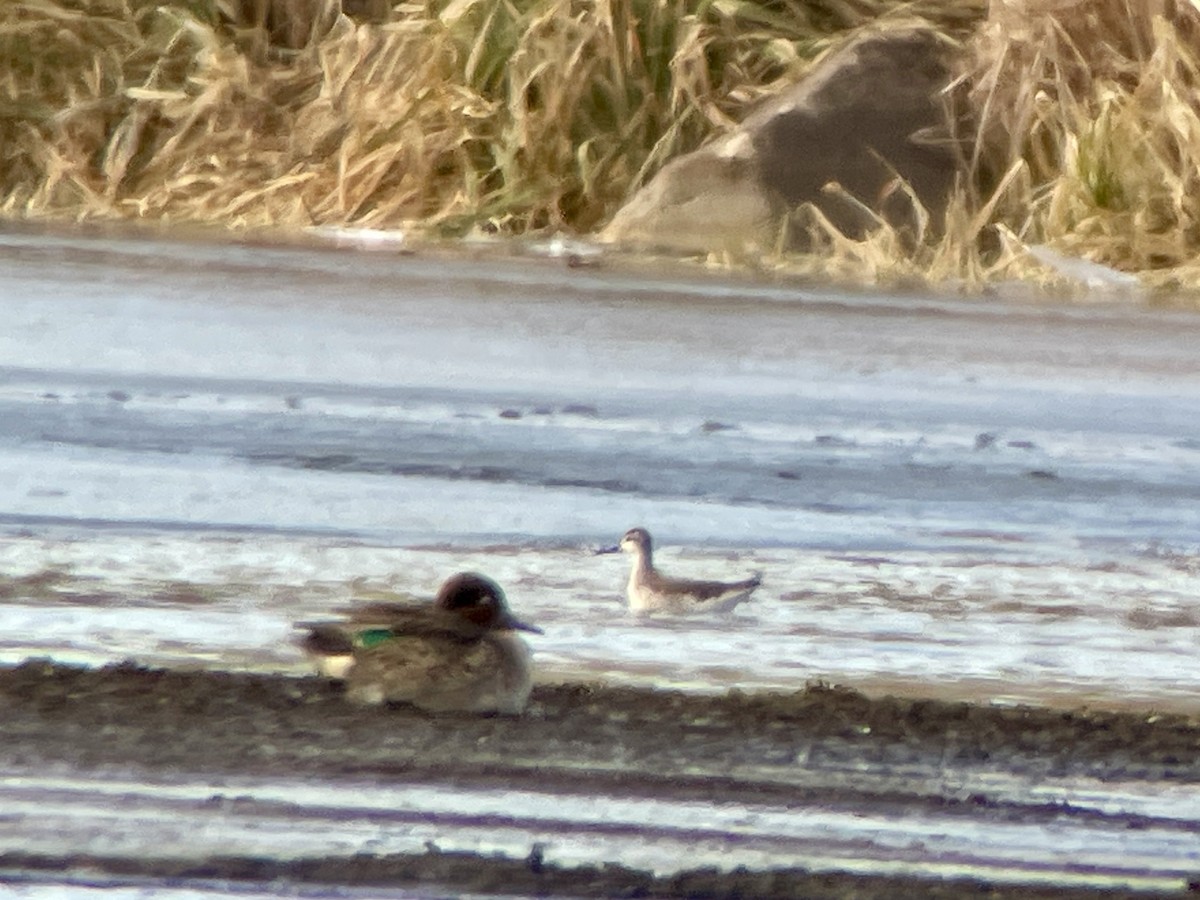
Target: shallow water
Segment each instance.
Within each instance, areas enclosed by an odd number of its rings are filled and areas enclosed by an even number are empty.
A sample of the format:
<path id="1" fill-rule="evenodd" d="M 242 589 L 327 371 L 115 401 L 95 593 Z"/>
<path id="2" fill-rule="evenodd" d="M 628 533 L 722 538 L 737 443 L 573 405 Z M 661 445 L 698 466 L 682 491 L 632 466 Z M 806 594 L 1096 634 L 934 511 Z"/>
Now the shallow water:
<path id="1" fill-rule="evenodd" d="M 865 690 L 1073 706 L 1082 703 L 1200 711 L 1196 593 L 1200 520 L 1200 316 L 1134 307 L 1049 308 L 1028 304 L 851 294 L 709 278 L 653 278 L 614 269 L 574 270 L 543 259 L 472 259 L 0 234 L 0 467 L 0 662 L 36 655 L 93 663 L 130 657 L 159 665 L 303 671 L 290 626 L 362 597 L 431 592 L 450 571 L 478 568 L 503 583 L 517 612 L 547 632 L 531 638 L 542 679 L 595 677 L 708 691 L 829 680 Z M 590 553 L 636 523 L 656 534 L 663 568 L 703 578 L 764 573 L 764 588 L 731 618 L 635 621 L 622 609 L 625 560 Z M 987 851 L 1006 864 L 1047 838 L 1030 832 Z M 828 828 L 853 841 L 845 821 Z"/>
<path id="2" fill-rule="evenodd" d="M 577 672 L 703 688 L 800 684 L 812 678 L 1010 701 L 1145 703 L 1196 710 L 1200 675 L 1191 658 L 1200 630 L 1194 601 L 1200 528 L 1200 372 L 1193 362 L 1200 316 L 1130 307 L 1067 308 L 837 293 L 715 279 L 657 280 L 615 271 L 566 269 L 543 259 L 472 260 L 10 234 L 0 237 L 0 287 L 8 320 L 0 338 L 0 482 L 0 569 L 11 579 L 0 607 L 0 660 L 40 653 L 92 662 L 129 656 L 164 664 L 297 668 L 289 625 L 374 590 L 430 594 L 449 571 L 477 567 L 506 584 L 518 609 L 548 631 L 535 645 L 547 676 Z M 621 611 L 624 560 L 589 555 L 635 523 L 655 532 L 663 567 L 704 578 L 763 571 L 766 586 L 732 621 L 634 622 Z M 53 573 L 40 587 L 20 579 Z"/>
<path id="3" fill-rule="evenodd" d="M 1140 890 L 1170 890 L 1181 885 L 1195 856 L 1195 835 L 1188 818 L 1195 807 L 1195 790 L 1174 790 L 1176 796 L 1121 794 L 1122 784 L 1104 786 L 1105 800 L 1133 817 L 1152 809 L 1156 819 L 1133 828 L 1123 818 L 1065 821 L 1031 815 L 979 824 L 937 809 L 915 810 L 911 804 L 867 811 L 858 806 L 797 807 L 753 803 L 717 805 L 702 802 L 427 785 L 392 788 L 371 782 L 233 779 L 154 782 L 23 776 L 0 778 L 0 799 L 17 829 L 0 820 L 0 838 L 9 850 L 55 854 L 86 845 L 92 853 L 117 857 L 143 852 L 151 834 L 156 847 L 186 847 L 196 857 L 234 855 L 286 860 L 329 855 L 420 853 L 430 844 L 520 859 L 540 844 L 547 862 L 573 866 L 614 859 L 635 867 L 671 873 L 682 865 L 762 868 L 781 864 L 873 874 L 934 873 L 942 877 L 973 877 L 1012 882 L 1131 887 Z M 1045 780 L 1038 786 L 1042 796 L 1061 803 L 1088 802 L 1088 786 L 1080 782 Z M 981 779 L 976 775 L 963 783 L 1027 798 L 1029 786 L 1011 778 Z"/>
<path id="4" fill-rule="evenodd" d="M 293 621 L 314 619 L 359 599 L 431 593 L 444 573 L 458 569 L 488 570 L 504 584 L 518 613 L 543 627 L 545 635 L 528 635 L 544 679 L 592 677 L 708 690 L 744 687 L 797 688 L 816 678 L 865 689 L 1058 705 L 1136 705 L 1194 710 L 1200 686 L 1193 655 L 1198 627 L 1190 593 L 1195 575 L 1176 560 L 1137 556 L 1118 565 L 1013 564 L 972 555 L 914 551 L 868 556 L 777 547 L 663 553 L 662 565 L 707 575 L 755 570 L 764 572 L 765 587 L 729 617 L 636 619 L 621 604 L 625 561 L 579 548 L 518 544 L 402 548 L 306 536 L 145 535 L 104 533 L 80 539 L 13 537 L 0 540 L 0 558 L 13 577 L 5 584 L 0 659 L 12 661 L 34 654 L 94 664 L 129 657 L 154 664 L 303 672 L 306 666 L 291 642 Z M 41 576 L 42 585 L 20 581 L 23 572 Z"/>

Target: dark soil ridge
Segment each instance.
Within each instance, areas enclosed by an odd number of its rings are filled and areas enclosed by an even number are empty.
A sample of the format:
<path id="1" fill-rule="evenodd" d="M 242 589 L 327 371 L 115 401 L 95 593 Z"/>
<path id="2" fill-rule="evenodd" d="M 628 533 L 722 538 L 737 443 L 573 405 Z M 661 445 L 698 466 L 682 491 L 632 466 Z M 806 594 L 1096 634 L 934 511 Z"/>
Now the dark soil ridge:
<path id="1" fill-rule="evenodd" d="M 670 779 L 685 794 L 692 779 L 703 779 L 705 797 L 722 778 L 738 783 L 736 788 L 786 786 L 789 796 L 812 781 L 804 773 L 831 772 L 851 764 L 860 780 L 865 766 L 887 772 L 981 764 L 1037 775 L 1070 775 L 1188 782 L 1200 780 L 1200 718 L 1175 714 L 1009 707 L 887 696 L 873 699 L 850 689 L 817 684 L 793 693 L 744 693 L 734 690 L 718 696 L 591 684 L 539 685 L 523 716 L 430 715 L 411 708 L 361 708 L 345 702 L 338 686 L 321 679 L 243 673 L 149 669 L 129 662 L 91 669 L 34 659 L 13 667 L 0 667 L 0 759 L 13 764 L 59 762 L 81 767 L 124 765 L 198 772 L 420 777 L 514 775 L 526 769 L 542 779 L 548 771 L 628 784 L 642 792 L 648 782 Z"/>
<path id="2" fill-rule="evenodd" d="M 227 882 L 328 884 L 343 887 L 430 887 L 457 892 L 535 897 L 622 898 L 688 898 L 695 900 L 796 900 L 898 900 L 980 898 L 991 900 L 1079 900 L 1130 896 L 1127 890 L 989 884 L 965 879 L 931 881 L 913 877 L 864 876 L 839 873 L 816 873 L 794 868 L 752 871 L 741 869 L 726 873 L 708 867 L 661 877 L 620 865 L 562 867 L 542 861 L 537 847 L 524 859 L 432 850 L 424 854 L 314 858 L 284 861 L 244 857 L 213 857 L 205 860 L 135 859 L 81 855 L 54 857 L 25 854 L 0 854 L 0 884 L 32 880 L 29 876 L 62 873 L 87 883 L 85 872 L 104 873 L 104 884 L 164 881 L 175 887 Z"/>
<path id="3" fill-rule="evenodd" d="M 621 773 L 712 779 L 793 783 L 786 770 L 836 769 L 842 761 L 901 770 L 916 765 L 991 764 L 1032 774 L 1175 781 L 1200 781 L 1200 717 L 1115 710 L 1008 707 L 891 696 L 872 698 L 850 689 L 820 684 L 785 694 L 731 690 L 720 696 L 592 684 L 540 685 L 521 716 L 433 715 L 402 707 L 364 708 L 345 702 L 337 685 L 319 679 L 230 672 L 156 670 L 127 662 L 98 668 L 65 666 L 46 659 L 0 668 L 1 758 L 102 766 L 168 767 L 192 772 L 277 773 L 283 768 L 299 774 L 413 776 L 427 768 L 441 777 L 459 772 L 484 776 L 495 770 L 554 767 L 603 778 Z"/>
<path id="4" fill-rule="evenodd" d="M 708 802 L 822 804 L 873 812 L 935 805 L 941 813 L 994 821 L 1094 817 L 1121 828 L 1158 827 L 1196 833 L 1200 823 L 1121 814 L 1055 803 L 1034 804 L 951 788 L 965 770 L 1005 771 L 1034 780 L 1045 775 L 1126 778 L 1178 783 L 1200 781 L 1200 718 L 1171 714 L 1008 707 L 891 696 L 872 698 L 850 689 L 819 684 L 791 693 L 728 693 L 717 696 L 592 684 L 539 685 L 523 716 L 430 715 L 408 707 L 362 708 L 346 702 L 338 686 L 320 678 L 222 672 L 149 669 L 128 662 L 92 670 L 34 659 L 13 667 L 0 667 L 0 767 L 44 772 L 50 769 L 137 772 L 141 778 L 202 774 L 451 783 L 576 793 L 700 799 Z M 40 877 L 127 879 L 288 881 L 367 886 L 441 885 L 455 891 L 586 897 L 1059 897 L 1129 896 L 1127 890 L 1026 886 L 922 878 L 813 873 L 795 868 L 728 872 L 706 869 L 660 877 L 616 864 L 563 868 L 542 862 L 535 848 L 528 860 L 455 853 L 276 860 L 234 857 L 188 859 L 0 854 L 0 883 Z"/>

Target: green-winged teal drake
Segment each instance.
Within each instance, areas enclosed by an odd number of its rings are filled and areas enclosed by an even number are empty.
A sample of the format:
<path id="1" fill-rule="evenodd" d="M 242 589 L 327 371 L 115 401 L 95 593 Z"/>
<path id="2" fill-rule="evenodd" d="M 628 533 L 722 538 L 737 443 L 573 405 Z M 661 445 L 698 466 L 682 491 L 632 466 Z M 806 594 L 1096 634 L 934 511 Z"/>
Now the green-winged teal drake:
<path id="1" fill-rule="evenodd" d="M 429 711 L 456 711 L 518 713 L 524 708 L 531 690 L 531 671 L 529 647 L 514 631 L 542 632 L 512 616 L 501 588 L 493 580 L 475 573 L 458 573 L 445 581 L 432 604 L 374 603 L 352 609 L 337 621 L 299 623 L 307 632 L 298 642 L 324 675 L 345 680 L 348 699 L 361 703 L 404 702 Z"/>
<path id="2" fill-rule="evenodd" d="M 677 578 L 665 575 L 658 571 L 653 564 L 651 536 L 645 528 L 636 527 L 627 531 L 617 546 L 600 549 L 597 553 L 615 553 L 623 550 L 632 556 L 631 572 L 627 587 L 627 596 L 630 608 L 636 614 L 655 613 L 723 612 L 729 610 L 748 598 L 761 583 L 761 576 L 757 574 L 743 581 L 733 582 L 708 581 Z"/>

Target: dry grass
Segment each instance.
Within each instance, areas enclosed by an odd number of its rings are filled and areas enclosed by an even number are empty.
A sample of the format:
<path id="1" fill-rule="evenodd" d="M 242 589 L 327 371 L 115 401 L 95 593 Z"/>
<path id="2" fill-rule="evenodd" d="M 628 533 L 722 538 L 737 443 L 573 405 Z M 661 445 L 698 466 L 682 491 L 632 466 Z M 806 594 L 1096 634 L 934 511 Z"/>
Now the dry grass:
<path id="1" fill-rule="evenodd" d="M 392 227 L 417 222 L 451 232 L 484 222 L 514 233 L 553 226 L 587 231 L 609 216 L 637 183 L 668 159 L 732 125 L 748 104 L 798 75 L 831 35 L 873 19 L 894 3 L 866 0 L 814 5 L 791 0 L 765 4 L 726 0 L 432 0 L 399 4 L 377 26 L 341 19 L 296 51 L 269 49 L 263 31 L 238 27 L 235 0 L 7 0 L 0 11 L 0 114 L 0 212 L 22 216 L 131 217 L 242 226 L 300 227 L 312 224 Z M 265 23 L 262 0 L 244 0 Z"/>
<path id="2" fill-rule="evenodd" d="M 1147 287 L 1200 288 L 1200 5 L 1184 0 L 992 0 L 988 18 L 965 48 L 965 71 L 947 97 L 961 125 L 962 179 L 942 222 L 930 223 L 916 202 L 917 241 L 883 223 L 864 240 L 848 240 L 811 209 L 800 210 L 802 225 L 819 248 L 816 259 L 778 258 L 775 265 L 812 274 L 822 271 L 863 283 L 959 283 L 971 289 L 1012 278 L 1069 288 L 1073 279 L 1038 263 L 1027 248 L 1046 244 L 1064 257 L 1088 260 L 1118 271 L 1137 272 Z"/>
<path id="3" fill-rule="evenodd" d="M 897 234 L 884 224 L 863 242 L 846 239 L 809 209 L 797 220 L 817 240 L 817 255 L 785 263 L 870 282 L 957 281 L 970 285 L 1043 271 L 1023 249 L 1036 243 L 1165 282 L 1199 283 L 1200 205 L 1200 6 L 1187 0 L 993 0 L 983 21 L 983 1 L 773 0 L 416 0 L 383 10 L 378 25 L 338 18 L 329 29 L 310 28 L 296 51 L 269 46 L 266 31 L 246 26 L 243 0 L 9 0 L 0 7 L 0 214 L 25 217 L 110 218 L 292 228 L 310 225 L 425 226 L 447 234 L 486 224 L 511 234 L 552 227 L 587 232 L 605 220 L 661 163 L 732 127 L 758 99 L 797 79 L 818 55 L 857 28 L 885 16 L 922 17 L 962 39 L 971 31 L 959 95 L 974 115 L 964 146 L 964 179 L 943 220 L 934 222 L 915 204 L 913 233 Z"/>
<path id="4" fill-rule="evenodd" d="M 1145 285 L 1200 287 L 1200 24 L 1200 4 L 1180 0 L 993 0 L 988 18 L 967 47 L 969 64 L 958 86 L 958 109 L 970 111 L 961 188 L 950 204 L 942 227 L 925 230 L 917 243 L 903 241 L 884 224 L 864 241 L 851 242 L 816 223 L 809 226 L 843 274 L 870 281 L 957 281 L 972 286 L 1017 277 L 1054 284 L 1062 277 L 1037 263 L 1024 248 L 1045 244 L 1065 255 L 1140 274 Z"/>
<path id="5" fill-rule="evenodd" d="M 972 159 L 980 187 L 995 185 L 995 173 L 1008 173 L 1009 180 L 999 188 L 993 220 L 1006 225 L 1020 242 L 1051 244 L 1060 251 L 1128 271 L 1160 270 L 1190 263 L 1200 244 L 1200 7 L 1186 0 L 1008 0 L 996 3 L 976 42 L 977 69 L 971 74 L 973 107 L 981 110 L 978 147 Z"/>

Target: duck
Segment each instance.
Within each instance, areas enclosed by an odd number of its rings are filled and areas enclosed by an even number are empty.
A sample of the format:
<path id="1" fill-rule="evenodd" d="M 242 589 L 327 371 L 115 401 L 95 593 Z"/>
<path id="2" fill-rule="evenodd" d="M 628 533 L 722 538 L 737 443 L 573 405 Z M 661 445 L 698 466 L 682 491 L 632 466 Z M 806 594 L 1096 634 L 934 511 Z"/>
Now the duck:
<path id="1" fill-rule="evenodd" d="M 460 712 L 518 714 L 525 708 L 532 688 L 531 654 L 526 643 L 516 632 L 542 633 L 541 629 L 517 619 L 509 609 L 504 592 L 495 581 L 477 572 L 460 572 L 443 582 L 432 604 L 390 602 L 365 604 L 348 611 L 338 620 L 297 623 L 306 633 L 297 641 L 323 676 L 343 682 L 348 701 L 369 705 L 388 703 L 407 704 L 429 712 Z"/>
<path id="2" fill-rule="evenodd" d="M 644 528 L 635 527 L 628 530 L 617 545 L 597 550 L 598 554 L 625 552 L 632 556 L 632 565 L 626 592 L 630 610 L 639 615 L 662 612 L 675 614 L 697 612 L 727 612 L 749 598 L 762 582 L 761 574 L 736 582 L 694 580 L 667 576 L 657 570 L 653 563 L 651 534 Z"/>

